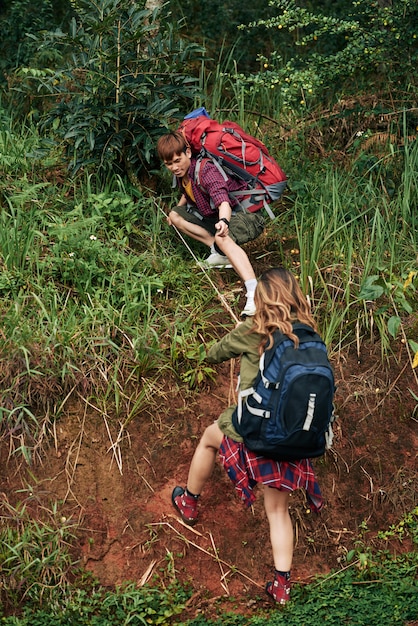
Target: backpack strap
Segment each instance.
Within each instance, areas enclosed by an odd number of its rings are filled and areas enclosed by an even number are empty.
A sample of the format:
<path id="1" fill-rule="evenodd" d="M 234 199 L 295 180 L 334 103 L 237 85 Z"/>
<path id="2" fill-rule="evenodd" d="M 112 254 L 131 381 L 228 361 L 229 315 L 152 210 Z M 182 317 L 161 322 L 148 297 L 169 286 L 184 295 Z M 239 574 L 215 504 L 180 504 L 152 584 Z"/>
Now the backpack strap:
<path id="1" fill-rule="evenodd" d="M 211 158 L 202 150 L 196 158 L 196 165 L 194 175 L 196 184 L 198 184 L 201 189 L 204 189 L 201 183 L 200 177 L 200 173 L 202 168 L 206 163 L 210 161 L 214 165 L 215 165 L 223 177 L 226 182 L 228 177 L 225 171 L 222 167 L 216 160 Z"/>
<path id="2" fill-rule="evenodd" d="M 307 324 L 300 322 L 294 322 L 292 325 L 294 330 L 298 330 L 298 329 L 307 331 L 308 332 L 312 334 L 316 334 L 316 332 L 312 327 Z"/>
<path id="3" fill-rule="evenodd" d="M 323 341 L 319 334 L 310 326 L 306 324 L 300 322 L 296 322 L 292 325 L 294 331 L 298 336 L 300 340 L 305 341 L 309 338 L 313 341 Z"/>
<path id="4" fill-rule="evenodd" d="M 262 189 L 247 189 L 243 190 L 240 190 L 229 192 L 229 195 L 237 200 L 242 210 L 247 210 L 252 204 L 250 195 L 264 196 L 263 201 L 263 206 L 271 220 L 275 220 L 275 215 L 268 204 L 265 198 L 268 194 L 267 191 L 263 191 Z M 243 195 L 247 196 L 247 199 L 241 200 L 238 198 Z"/>
<path id="5" fill-rule="evenodd" d="M 223 177 L 225 181 L 229 178 L 220 164 L 215 160 L 206 155 L 205 151 L 201 150 L 196 159 L 196 165 L 194 173 L 194 180 L 196 184 L 203 193 L 208 197 L 210 205 L 212 209 L 216 209 L 215 205 L 212 199 L 209 195 L 207 191 L 204 187 L 201 182 L 200 175 L 202 168 L 208 161 L 215 165 Z"/>

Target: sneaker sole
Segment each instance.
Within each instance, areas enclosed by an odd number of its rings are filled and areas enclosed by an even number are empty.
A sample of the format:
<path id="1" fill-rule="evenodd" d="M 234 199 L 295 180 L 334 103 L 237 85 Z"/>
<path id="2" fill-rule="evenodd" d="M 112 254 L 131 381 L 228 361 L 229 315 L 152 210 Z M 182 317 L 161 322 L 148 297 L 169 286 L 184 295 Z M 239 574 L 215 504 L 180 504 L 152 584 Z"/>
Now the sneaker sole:
<path id="1" fill-rule="evenodd" d="M 233 266 L 230 264 L 225 264 L 227 265 L 222 264 L 218 265 L 207 265 L 204 263 L 198 263 L 198 264 L 201 268 L 205 270 L 214 269 L 233 269 Z"/>

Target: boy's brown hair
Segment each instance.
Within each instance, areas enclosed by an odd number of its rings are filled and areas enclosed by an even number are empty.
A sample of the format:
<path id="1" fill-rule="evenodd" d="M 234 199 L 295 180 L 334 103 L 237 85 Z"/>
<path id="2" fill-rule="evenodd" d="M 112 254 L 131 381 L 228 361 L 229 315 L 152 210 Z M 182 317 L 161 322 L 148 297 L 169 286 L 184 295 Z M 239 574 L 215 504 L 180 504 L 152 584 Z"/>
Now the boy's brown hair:
<path id="1" fill-rule="evenodd" d="M 162 136 L 158 139 L 157 146 L 157 152 L 159 156 L 162 161 L 171 161 L 175 155 L 179 155 L 183 152 L 189 147 L 184 137 L 180 132 L 176 131 L 172 131 Z"/>

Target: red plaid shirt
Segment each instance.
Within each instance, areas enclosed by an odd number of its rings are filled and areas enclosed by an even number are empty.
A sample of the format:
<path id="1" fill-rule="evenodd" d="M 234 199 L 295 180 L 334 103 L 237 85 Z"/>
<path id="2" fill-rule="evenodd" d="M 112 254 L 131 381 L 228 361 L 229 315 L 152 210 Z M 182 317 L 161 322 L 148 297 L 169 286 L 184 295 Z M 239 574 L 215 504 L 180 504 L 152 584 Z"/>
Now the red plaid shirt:
<path id="1" fill-rule="evenodd" d="M 204 159 L 202 163 L 199 175 L 200 179 L 200 186 L 195 179 L 195 173 L 197 161 L 195 157 L 192 157 L 189 172 L 189 176 L 192 186 L 194 200 L 187 195 L 179 179 L 177 181 L 182 193 L 185 193 L 188 203 L 193 205 L 202 216 L 207 217 L 214 217 L 218 215 L 218 207 L 223 202 L 228 202 L 232 208 L 239 204 L 235 198 L 229 197 L 229 192 L 247 189 L 246 182 L 230 177 L 225 180 L 218 168 L 208 159 Z"/>
<path id="2" fill-rule="evenodd" d="M 254 502 L 255 498 L 253 491 L 254 486 L 259 482 L 267 486 L 290 492 L 300 488 L 305 489 L 309 505 L 313 512 L 319 512 L 323 506 L 323 500 L 310 459 L 305 459 L 293 461 L 275 461 L 258 455 L 248 449 L 243 443 L 239 443 L 227 436 L 224 436 L 219 452 L 221 462 L 243 501 L 248 507 Z"/>

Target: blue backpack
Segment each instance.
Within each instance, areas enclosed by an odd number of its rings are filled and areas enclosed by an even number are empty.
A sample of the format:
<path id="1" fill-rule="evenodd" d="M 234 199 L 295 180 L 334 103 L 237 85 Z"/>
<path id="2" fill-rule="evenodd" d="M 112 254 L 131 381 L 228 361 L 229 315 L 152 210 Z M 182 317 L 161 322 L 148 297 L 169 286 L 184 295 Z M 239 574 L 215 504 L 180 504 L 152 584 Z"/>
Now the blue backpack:
<path id="1" fill-rule="evenodd" d="M 332 443 L 332 423 L 334 419 L 333 401 L 335 392 L 334 375 L 328 358 L 326 346 L 320 336 L 308 325 L 296 323 L 292 327 L 299 340 L 299 347 L 295 349 L 293 341 L 279 331 L 274 334 L 274 345 L 263 352 L 260 359 L 259 370 L 253 387 L 240 391 L 237 406 L 232 417 L 234 428 L 243 438 L 245 445 L 255 453 L 276 460 L 292 460 L 322 456 Z"/>

